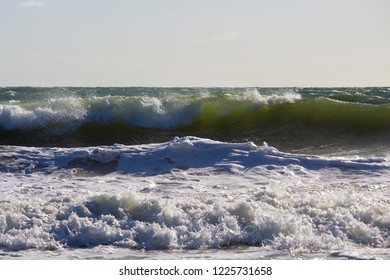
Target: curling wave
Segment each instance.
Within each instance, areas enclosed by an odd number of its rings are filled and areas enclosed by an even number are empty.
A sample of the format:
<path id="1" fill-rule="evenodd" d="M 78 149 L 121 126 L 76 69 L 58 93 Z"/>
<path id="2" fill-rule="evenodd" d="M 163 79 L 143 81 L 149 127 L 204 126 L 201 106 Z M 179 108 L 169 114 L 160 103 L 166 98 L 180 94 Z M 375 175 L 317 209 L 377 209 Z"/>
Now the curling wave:
<path id="1" fill-rule="evenodd" d="M 258 144 L 267 141 L 274 145 L 288 149 L 288 146 L 322 146 L 341 139 L 345 142 L 368 141 L 372 139 L 386 139 L 390 131 L 390 93 L 387 88 L 361 89 L 214 89 L 113 88 L 99 89 L 94 88 L 34 89 L 18 88 L 14 89 L 4 88 L 0 94 L 0 144 L 60 146 L 81 146 L 119 143 L 128 144 L 137 144 L 167 141 L 176 135 L 181 136 L 190 135 L 230 142 L 240 142 L 248 139 Z"/>

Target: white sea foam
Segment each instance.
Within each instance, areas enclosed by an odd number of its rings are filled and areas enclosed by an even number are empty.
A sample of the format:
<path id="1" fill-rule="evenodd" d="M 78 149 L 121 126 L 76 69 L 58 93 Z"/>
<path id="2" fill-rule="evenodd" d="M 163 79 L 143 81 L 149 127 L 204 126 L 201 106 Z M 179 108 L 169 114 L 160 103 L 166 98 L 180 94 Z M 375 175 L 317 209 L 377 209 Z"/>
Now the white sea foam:
<path id="1" fill-rule="evenodd" d="M 351 248 L 362 250 L 361 256 L 369 254 L 363 248 L 389 248 L 390 211 L 388 182 L 390 177 L 388 158 L 332 157 L 318 157 L 283 153 L 268 145 L 258 146 L 252 143 L 224 143 L 193 137 L 182 137 L 166 143 L 134 146 L 119 145 L 85 148 L 51 148 L 1 147 L 0 180 L 0 249 L 7 257 L 7 251 L 16 251 L 23 256 L 30 249 L 42 252 L 49 250 L 63 252 L 65 259 L 72 249 L 84 247 L 97 248 L 102 245 L 112 248 L 125 248 L 155 250 L 178 250 L 182 249 L 201 250 L 239 245 L 258 246 L 277 252 L 288 252 L 293 255 L 326 252 L 333 252 L 321 257 L 334 257 L 346 255 Z"/>
<path id="2" fill-rule="evenodd" d="M 68 128 L 73 126 L 84 118 L 86 112 L 81 103 L 81 99 L 75 98 L 62 98 L 50 100 L 45 104 L 27 104 L 23 106 L 20 104 L 15 105 L 15 104 L 8 105 L 0 104 L 0 127 L 7 130 L 22 129 L 31 129 L 45 127 L 55 127 L 50 131 L 60 133 L 65 127 Z"/>
<path id="3" fill-rule="evenodd" d="M 258 89 L 254 88 L 252 89 L 247 89 L 241 98 L 245 99 L 243 100 L 248 100 L 253 101 L 259 104 L 263 104 L 265 105 L 269 104 L 282 103 L 293 103 L 299 100 L 302 98 L 300 94 L 295 92 L 291 90 L 286 90 L 285 92 L 281 93 L 265 94 L 261 94 Z"/>

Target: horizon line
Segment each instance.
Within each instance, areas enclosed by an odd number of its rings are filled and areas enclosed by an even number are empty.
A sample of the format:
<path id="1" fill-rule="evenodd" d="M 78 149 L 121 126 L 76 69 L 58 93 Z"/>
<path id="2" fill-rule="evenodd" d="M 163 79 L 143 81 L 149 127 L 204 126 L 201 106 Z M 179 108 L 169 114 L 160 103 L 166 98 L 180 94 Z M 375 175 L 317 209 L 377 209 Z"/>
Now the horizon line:
<path id="1" fill-rule="evenodd" d="M 216 85 L 212 86 L 193 85 L 183 86 L 169 86 L 147 85 L 5 85 L 7 86 L 0 85 L 0 88 L 21 88 L 25 87 L 30 88 L 62 88 L 60 87 L 67 88 L 383 88 L 390 87 L 390 83 L 389 85 L 353 85 L 343 86 L 337 85 L 333 86 L 325 85 L 310 85 L 300 86 L 296 85 L 282 86 L 257 86 L 252 85 L 244 86 L 220 86 Z"/>

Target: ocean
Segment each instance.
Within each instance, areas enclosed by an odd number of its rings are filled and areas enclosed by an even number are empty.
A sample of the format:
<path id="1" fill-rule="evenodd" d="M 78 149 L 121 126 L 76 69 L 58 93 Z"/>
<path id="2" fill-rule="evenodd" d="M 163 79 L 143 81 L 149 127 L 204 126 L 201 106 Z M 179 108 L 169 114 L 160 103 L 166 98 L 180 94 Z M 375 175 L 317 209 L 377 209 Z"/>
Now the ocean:
<path id="1" fill-rule="evenodd" d="M 2 87 L 0 91 L 0 259 L 290 259 L 390 259 L 390 88 L 160 88 L 138 87 L 118 88 L 57 87 L 51 88 L 25 87 Z"/>

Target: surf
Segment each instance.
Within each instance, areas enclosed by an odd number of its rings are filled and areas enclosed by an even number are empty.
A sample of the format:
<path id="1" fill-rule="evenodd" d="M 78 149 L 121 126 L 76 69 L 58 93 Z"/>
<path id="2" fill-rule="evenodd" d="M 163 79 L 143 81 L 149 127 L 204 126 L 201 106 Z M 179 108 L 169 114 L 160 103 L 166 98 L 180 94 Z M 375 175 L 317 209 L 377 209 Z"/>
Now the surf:
<path id="1" fill-rule="evenodd" d="M 250 246 L 263 247 L 274 252 L 311 253 L 357 247 L 384 249 L 388 247 L 388 198 L 389 158 L 347 156 L 343 157 L 330 157 L 295 154 L 282 152 L 266 144 L 258 146 L 251 142 L 241 143 L 230 143 L 189 136 L 173 138 L 169 142 L 128 146 L 122 145 L 70 148 L 50 148 L 2 146 L 0 171 L 3 179 L 0 183 L 2 198 L 0 202 L 0 250 L 22 254 L 29 251 L 71 252 L 76 249 L 87 248 L 125 248 L 135 250 L 159 251 L 182 250 L 204 250 Z"/>
<path id="2" fill-rule="evenodd" d="M 348 148 L 349 143 L 358 148 L 382 147 L 388 149 L 386 140 L 390 133 L 390 91 L 386 88 L 277 88 L 273 89 L 261 88 L 11 88 L 2 88 L 0 94 L 0 143 L 8 145 L 77 147 L 78 146 L 122 144 L 143 144 L 169 141 L 175 136 L 194 135 L 200 137 L 229 142 L 240 142 L 248 140 L 260 145 L 264 140 L 281 149 L 288 151 L 311 150 L 316 153 L 321 153 L 324 147 L 337 147 Z"/>

